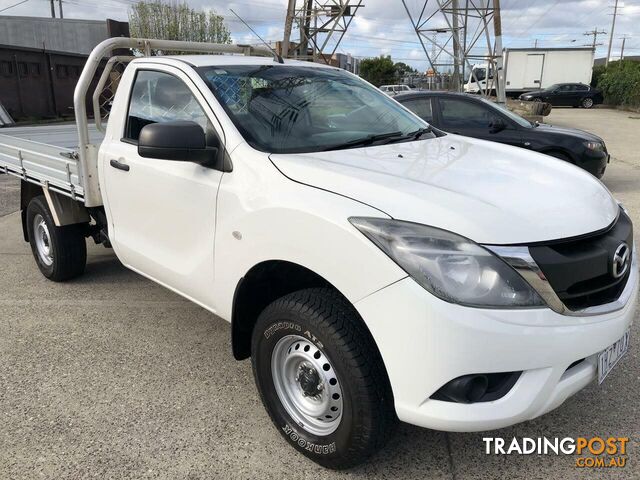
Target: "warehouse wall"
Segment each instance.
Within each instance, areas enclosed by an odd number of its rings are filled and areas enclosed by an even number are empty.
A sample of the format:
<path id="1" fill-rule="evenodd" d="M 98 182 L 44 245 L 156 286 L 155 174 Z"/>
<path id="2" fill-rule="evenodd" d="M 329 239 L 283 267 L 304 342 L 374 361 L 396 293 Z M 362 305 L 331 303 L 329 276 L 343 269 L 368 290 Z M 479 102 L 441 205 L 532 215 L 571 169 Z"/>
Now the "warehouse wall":
<path id="1" fill-rule="evenodd" d="M 73 91 L 86 60 L 85 56 L 0 45 L 0 101 L 14 120 L 38 119 L 68 116 L 73 115 Z"/>
<path id="2" fill-rule="evenodd" d="M 34 48 L 73 53 L 88 54 L 95 45 L 108 38 L 107 23 L 102 21 L 35 17 L 0 16 L 0 44 L 21 47 Z"/>
<path id="3" fill-rule="evenodd" d="M 16 17 L 0 16 L 0 101 L 14 120 L 38 120 L 57 117 L 73 116 L 73 98 L 74 90 L 89 53 L 101 41 L 114 36 L 129 36 L 128 23 L 111 20 L 104 21 L 53 19 L 33 17 Z M 91 105 L 90 98 L 87 106 Z"/>

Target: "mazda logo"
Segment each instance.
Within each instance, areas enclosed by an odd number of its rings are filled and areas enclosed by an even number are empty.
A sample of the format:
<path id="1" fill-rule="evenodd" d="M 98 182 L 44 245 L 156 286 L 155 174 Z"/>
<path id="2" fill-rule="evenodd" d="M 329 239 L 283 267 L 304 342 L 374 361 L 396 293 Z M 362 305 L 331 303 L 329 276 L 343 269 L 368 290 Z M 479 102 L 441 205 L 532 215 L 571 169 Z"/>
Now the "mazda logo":
<path id="1" fill-rule="evenodd" d="M 623 276 L 627 271 L 629 267 L 630 249 L 626 243 L 621 243 L 617 248 L 613 256 L 612 269 L 612 273 L 615 278 L 619 278 Z"/>

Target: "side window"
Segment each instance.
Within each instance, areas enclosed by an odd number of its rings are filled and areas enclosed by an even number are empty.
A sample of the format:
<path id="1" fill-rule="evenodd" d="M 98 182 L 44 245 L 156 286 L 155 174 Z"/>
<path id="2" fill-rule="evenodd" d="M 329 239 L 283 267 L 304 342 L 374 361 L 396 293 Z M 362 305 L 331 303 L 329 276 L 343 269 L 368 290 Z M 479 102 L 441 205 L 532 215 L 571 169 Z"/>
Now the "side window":
<path id="1" fill-rule="evenodd" d="M 181 120 L 188 120 L 199 123 L 206 132 L 208 120 L 203 110 L 185 83 L 175 76 L 161 72 L 141 70 L 136 75 L 131 95 L 125 132 L 125 139 L 137 141 L 143 126 L 154 123 Z"/>
<path id="2" fill-rule="evenodd" d="M 588 91 L 589 89 L 590 88 L 586 85 L 579 84 L 575 86 L 575 90 L 580 91 Z"/>
<path id="3" fill-rule="evenodd" d="M 446 99 L 439 99 L 442 119 L 442 124 L 443 128 L 454 128 L 458 127 L 471 128 L 487 128 L 495 116 L 486 108 L 474 102 L 457 99 L 444 98 Z"/>
<path id="4" fill-rule="evenodd" d="M 403 105 L 410 110 L 420 117 L 428 122 L 431 122 L 433 118 L 432 111 L 431 98 L 417 98 L 403 102 Z"/>

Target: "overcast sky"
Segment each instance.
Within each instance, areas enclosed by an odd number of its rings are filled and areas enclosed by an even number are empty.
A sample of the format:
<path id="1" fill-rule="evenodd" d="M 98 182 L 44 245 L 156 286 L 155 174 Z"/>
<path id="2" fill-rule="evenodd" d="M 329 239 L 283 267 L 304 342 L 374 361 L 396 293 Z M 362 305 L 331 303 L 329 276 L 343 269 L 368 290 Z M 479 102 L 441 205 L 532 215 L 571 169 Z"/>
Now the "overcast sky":
<path id="1" fill-rule="evenodd" d="M 598 37 L 597 57 L 605 56 L 611 27 L 614 0 L 502 0 L 503 47 L 532 47 L 537 39 L 538 47 L 560 47 L 581 46 L 593 40 L 583 32 L 596 28 L 608 32 Z M 362 57 L 390 54 L 395 61 L 403 61 L 421 70 L 426 69 L 427 61 L 401 0 L 363 0 L 364 8 L 359 9 L 338 51 Z M 282 36 L 287 0 L 240 0 L 231 2 L 223 0 L 186 0 L 191 7 L 212 9 L 226 18 L 235 42 L 254 43 L 258 40 L 230 13 L 230 7 L 241 16 L 267 41 L 281 40 Z M 106 19 L 127 20 L 128 10 L 135 0 L 62 0 L 65 18 Z M 640 55 L 640 0 L 623 1 L 616 23 L 612 52 L 612 56 L 619 56 L 623 34 L 631 37 L 626 41 L 625 55 Z M 50 16 L 50 0 L 27 0 L 26 2 L 0 13 L 2 15 Z M 411 12 L 418 14 L 425 0 L 405 0 Z M 444 18 L 437 14 L 426 28 L 444 26 Z M 486 41 L 482 37 L 474 53 L 482 54 L 486 53 Z M 0 0 L 0 10 L 19 2 L 21 0 Z M 427 12 L 432 11 L 437 1 L 428 0 Z M 294 29 L 291 40 L 296 40 L 300 34 Z M 432 47 L 426 41 L 429 54 Z M 438 41 L 442 42 L 445 37 L 444 33 Z M 460 0 L 462 6 L 466 1 Z"/>

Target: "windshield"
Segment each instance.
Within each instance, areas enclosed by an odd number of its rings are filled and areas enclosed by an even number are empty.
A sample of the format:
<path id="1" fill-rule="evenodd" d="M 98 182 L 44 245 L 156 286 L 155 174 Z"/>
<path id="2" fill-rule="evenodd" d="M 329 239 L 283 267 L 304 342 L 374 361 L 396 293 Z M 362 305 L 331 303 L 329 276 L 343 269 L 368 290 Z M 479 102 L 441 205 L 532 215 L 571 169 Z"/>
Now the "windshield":
<path id="1" fill-rule="evenodd" d="M 529 121 L 525 119 L 517 114 L 511 111 L 505 106 L 491 101 L 484 98 L 479 99 L 492 107 L 500 109 L 500 112 L 508 117 L 517 123 L 521 126 L 528 128 L 532 128 L 533 124 Z"/>
<path id="2" fill-rule="evenodd" d="M 258 150 L 273 153 L 291 153 L 312 152 L 369 145 L 375 142 L 408 141 L 423 136 L 419 131 L 429 125 L 407 111 L 389 97 L 360 79 L 339 69 L 301 66 L 269 65 L 242 65 L 238 66 L 217 66 L 201 67 L 196 69 L 207 84 L 248 143 Z"/>

